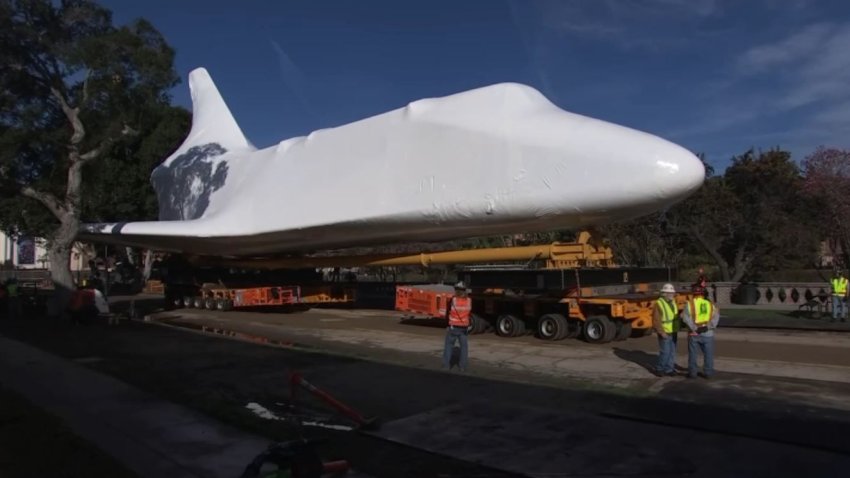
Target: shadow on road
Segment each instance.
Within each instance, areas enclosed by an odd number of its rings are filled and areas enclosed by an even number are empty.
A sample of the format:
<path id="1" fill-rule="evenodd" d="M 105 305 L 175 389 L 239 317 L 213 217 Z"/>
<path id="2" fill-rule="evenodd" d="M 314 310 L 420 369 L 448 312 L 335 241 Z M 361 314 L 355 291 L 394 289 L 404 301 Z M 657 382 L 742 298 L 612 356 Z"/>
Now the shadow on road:
<path id="1" fill-rule="evenodd" d="M 613 350 L 614 354 L 620 359 L 634 363 L 640 366 L 649 372 L 653 372 L 655 369 L 655 365 L 658 359 L 658 354 L 650 354 L 646 352 L 637 350 L 627 350 L 615 347 Z"/>
<path id="2" fill-rule="evenodd" d="M 403 325 L 423 326 L 427 327 L 438 328 L 446 328 L 446 319 L 426 318 L 416 318 L 410 317 L 401 319 L 399 323 Z"/>

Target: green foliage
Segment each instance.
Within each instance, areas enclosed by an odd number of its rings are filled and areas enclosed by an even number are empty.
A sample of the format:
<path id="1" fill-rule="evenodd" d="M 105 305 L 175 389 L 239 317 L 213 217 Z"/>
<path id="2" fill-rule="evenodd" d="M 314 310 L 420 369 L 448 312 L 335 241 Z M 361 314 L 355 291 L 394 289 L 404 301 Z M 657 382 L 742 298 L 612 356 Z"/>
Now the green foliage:
<path id="1" fill-rule="evenodd" d="M 140 19 L 122 27 L 112 25 L 111 12 L 91 0 L 0 0 L 0 167 L 3 173 L 0 185 L 0 228 L 48 237 L 64 219 L 45 206 L 44 195 L 53 198 L 78 220 L 82 217 L 93 220 L 128 218 L 150 218 L 155 210 L 155 200 L 148 182 L 149 175 L 156 162 L 176 147 L 188 128 L 188 112 L 170 106 L 167 92 L 178 80 L 173 68 L 174 52 L 149 22 Z M 72 173 L 74 163 L 88 177 L 80 187 Z M 26 187 L 38 193 L 20 197 Z M 130 128 L 138 134 L 134 137 L 126 134 Z"/>
<path id="2" fill-rule="evenodd" d="M 155 156 L 160 157 L 175 147 L 174 137 L 186 131 L 185 114 L 170 107 L 167 91 L 178 81 L 173 66 L 174 52 L 151 24 L 141 19 L 121 27 L 113 26 L 110 11 L 89 0 L 0 0 L 0 189 L 0 227 L 6 230 L 46 237 L 55 297 L 50 306 L 50 315 L 61 314 L 75 286 L 69 268 L 71 253 L 84 213 L 95 219 L 150 217 L 151 191 L 143 187 Z M 86 173 L 95 176 L 87 187 L 83 180 Z"/>
<path id="3" fill-rule="evenodd" d="M 85 172 L 85 182 L 82 206 L 82 218 L 88 222 L 109 222 L 131 220 L 156 220 L 158 211 L 157 200 L 150 182 L 151 171 L 170 153 L 177 148 L 185 137 L 190 127 L 191 115 L 183 109 L 168 106 L 156 105 L 149 113 L 143 117 L 139 135 L 112 148 L 108 156 L 88 167 Z"/>
<path id="4" fill-rule="evenodd" d="M 804 177 L 788 152 L 776 149 L 763 152 L 748 151 L 731 159 L 732 163 L 722 175 L 714 175 L 713 170 L 707 168 L 707 177 L 703 187 L 690 197 L 666 211 L 623 223 L 598 228 L 609 242 L 619 263 L 643 266 L 677 266 L 682 270 L 693 270 L 704 266 L 715 279 L 736 281 L 747 278 L 756 279 L 770 271 L 811 267 L 815 262 L 820 235 L 815 225 L 819 203 L 803 195 Z"/>

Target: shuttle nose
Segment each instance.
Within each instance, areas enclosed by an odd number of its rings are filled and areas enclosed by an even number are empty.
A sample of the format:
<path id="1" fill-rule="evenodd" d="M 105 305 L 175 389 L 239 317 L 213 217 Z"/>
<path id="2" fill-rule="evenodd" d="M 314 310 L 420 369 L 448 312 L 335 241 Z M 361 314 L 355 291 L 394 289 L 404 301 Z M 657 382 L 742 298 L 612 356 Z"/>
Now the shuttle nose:
<path id="1" fill-rule="evenodd" d="M 675 201 L 686 197 L 693 193 L 703 184 L 705 177 L 705 168 L 701 160 L 688 150 L 672 143 L 668 143 L 662 148 L 658 148 L 655 155 L 653 168 L 655 184 L 657 188 L 657 193 L 662 199 Z"/>

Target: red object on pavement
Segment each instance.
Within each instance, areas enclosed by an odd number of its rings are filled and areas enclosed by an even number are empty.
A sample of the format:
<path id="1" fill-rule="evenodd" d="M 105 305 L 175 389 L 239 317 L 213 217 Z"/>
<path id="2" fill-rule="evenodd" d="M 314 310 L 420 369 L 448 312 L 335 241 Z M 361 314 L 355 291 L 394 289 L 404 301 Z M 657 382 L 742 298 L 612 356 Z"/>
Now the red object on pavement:
<path id="1" fill-rule="evenodd" d="M 290 373 L 291 397 L 293 404 L 295 397 L 295 387 L 300 386 L 304 388 L 333 407 L 341 413 L 347 416 L 354 421 L 359 424 L 361 428 L 366 428 L 375 425 L 376 421 L 374 417 L 370 418 L 365 417 L 355 410 L 335 398 L 331 395 L 306 381 L 300 373 L 296 372 Z"/>

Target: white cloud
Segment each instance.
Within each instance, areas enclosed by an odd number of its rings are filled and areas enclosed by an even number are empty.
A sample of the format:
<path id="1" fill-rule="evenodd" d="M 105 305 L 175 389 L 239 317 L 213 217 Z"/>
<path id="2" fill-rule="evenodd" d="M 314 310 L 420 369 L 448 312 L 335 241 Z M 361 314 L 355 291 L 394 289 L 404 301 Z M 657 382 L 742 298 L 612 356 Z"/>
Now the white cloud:
<path id="1" fill-rule="evenodd" d="M 813 116 L 813 123 L 827 125 L 837 125 L 850 126 L 850 100 L 839 103 L 835 104 L 819 112 Z"/>
<path id="2" fill-rule="evenodd" d="M 743 74 L 751 74 L 763 72 L 771 68 L 791 64 L 803 60 L 816 53 L 828 37 L 832 27 L 827 24 L 817 24 L 809 26 L 787 38 L 778 42 L 751 48 L 738 58 L 737 67 Z"/>
<path id="3" fill-rule="evenodd" d="M 850 129 L 850 22 L 842 25 L 822 23 L 811 24 L 771 43 L 754 46 L 733 60 L 731 67 L 732 75 L 726 80 L 720 79 L 704 87 L 712 93 L 699 98 L 704 104 L 704 114 L 693 126 L 671 131 L 672 136 L 684 138 L 706 138 L 711 135 L 723 132 L 727 141 L 740 140 L 761 142 L 778 141 L 799 151 L 823 143 L 846 146 Z M 763 120 L 788 124 L 783 129 L 765 132 L 761 127 Z M 762 84 L 754 85 L 755 80 Z"/>
<path id="4" fill-rule="evenodd" d="M 679 43 L 682 39 L 678 32 L 691 22 L 720 12 L 717 0 L 596 0 L 592 1 L 567 0 L 541 4 L 544 21 L 550 29 L 581 37 L 609 41 L 625 47 L 641 46 L 646 47 L 657 46 L 658 40 L 664 37 L 675 37 Z M 659 23 L 667 24 L 673 28 L 659 28 Z"/>
<path id="5" fill-rule="evenodd" d="M 850 98 L 850 47 L 850 23 L 841 25 L 832 25 L 822 23 L 811 25 L 786 38 L 770 44 L 753 47 L 737 59 L 737 70 L 744 76 L 759 74 L 779 80 L 781 85 L 775 105 L 781 110 L 788 110 L 824 101 L 834 101 Z"/>
<path id="6" fill-rule="evenodd" d="M 275 52 L 278 59 L 280 72 L 282 81 L 291 91 L 307 113 L 318 119 L 320 117 L 309 98 L 307 85 L 309 84 L 302 70 L 293 62 L 291 58 L 277 41 L 269 39 L 271 46 Z"/>

